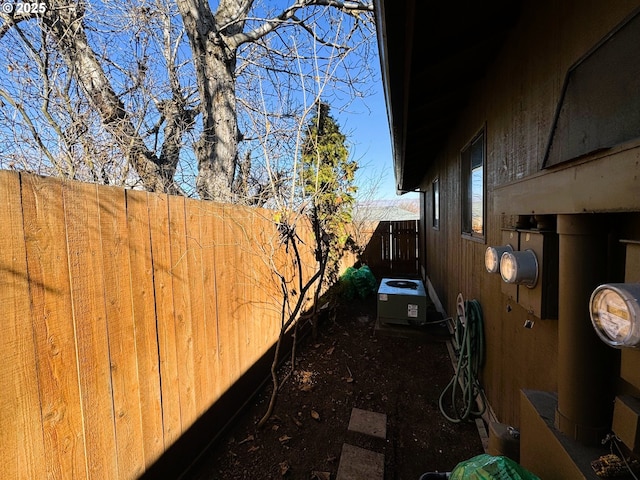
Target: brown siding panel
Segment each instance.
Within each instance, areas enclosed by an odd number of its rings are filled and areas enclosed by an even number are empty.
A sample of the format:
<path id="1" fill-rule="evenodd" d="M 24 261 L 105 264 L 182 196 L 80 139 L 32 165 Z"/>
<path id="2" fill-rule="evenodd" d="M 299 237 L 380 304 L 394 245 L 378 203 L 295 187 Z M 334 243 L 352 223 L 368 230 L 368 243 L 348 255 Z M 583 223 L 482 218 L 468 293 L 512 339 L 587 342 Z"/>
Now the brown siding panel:
<path id="1" fill-rule="evenodd" d="M 521 195 L 517 184 L 509 190 L 504 185 L 538 174 L 541 168 L 552 124 L 565 76 L 570 67 L 638 6 L 637 0 L 610 4 L 591 2 L 587 7 L 579 2 L 524 2 L 519 23 L 511 31 L 502 49 L 482 80 L 475 85 L 472 99 L 449 135 L 446 145 L 421 183 L 426 197 L 423 221 L 430 222 L 432 180 L 438 176 L 440 185 L 440 226 L 438 230 L 425 226 L 427 256 L 424 262 L 426 273 L 447 312 L 454 313 L 457 293 L 478 299 L 484 311 L 487 357 L 481 380 L 491 403 L 501 422 L 519 425 L 519 391 L 523 388 L 553 391 L 557 388 L 556 364 L 558 356 L 557 321 L 535 319 L 532 330 L 522 327 L 530 314 L 501 293 L 501 278 L 485 273 L 483 264 L 484 250 L 488 245 L 501 245 L 502 239 L 501 228 L 514 223 L 514 211 L 508 216 L 494 209 L 494 197 L 500 194 L 502 206 L 513 203 L 505 194 Z M 486 125 L 486 243 L 471 241 L 461 236 L 460 187 L 460 152 L 482 125 Z M 604 190 L 582 189 L 576 207 L 588 204 L 581 199 L 605 199 Z M 557 175 L 558 192 L 562 192 L 572 174 L 568 169 L 563 176 Z M 635 152 L 610 152 L 620 159 L 633 156 Z M 551 214 L 553 198 L 549 197 L 544 211 Z M 602 157 L 602 167 L 613 160 Z M 536 192 L 529 190 L 526 195 L 535 196 Z"/>

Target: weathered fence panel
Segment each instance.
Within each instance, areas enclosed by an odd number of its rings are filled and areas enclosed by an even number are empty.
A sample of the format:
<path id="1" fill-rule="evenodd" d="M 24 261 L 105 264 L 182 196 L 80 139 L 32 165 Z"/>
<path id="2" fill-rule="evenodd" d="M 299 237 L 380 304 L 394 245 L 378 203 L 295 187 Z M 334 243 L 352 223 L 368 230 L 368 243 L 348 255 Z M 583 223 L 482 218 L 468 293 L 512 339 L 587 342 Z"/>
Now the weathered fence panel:
<path id="1" fill-rule="evenodd" d="M 74 334 L 78 361 L 81 401 L 88 475 L 92 477 L 102 474 L 108 477 L 117 476 L 117 458 L 103 453 L 116 451 L 115 440 L 113 402 L 111 388 L 110 359 L 104 295 L 105 288 L 102 267 L 101 241 L 99 225 L 100 212 L 95 184 L 68 183 L 63 190 L 63 197 L 71 289 Z"/>
<path id="2" fill-rule="evenodd" d="M 180 408 L 180 392 L 175 390 L 178 383 L 178 362 L 174 322 L 174 305 L 173 284 L 171 274 L 171 248 L 169 234 L 169 197 L 164 195 L 149 194 L 149 217 L 154 287 L 156 307 L 156 322 L 160 367 L 161 389 L 162 421 L 165 448 L 179 438 L 181 431 Z"/>
<path id="3" fill-rule="evenodd" d="M 186 224 L 185 237 L 185 256 L 182 261 L 185 265 L 188 275 L 186 284 L 191 300 L 191 336 L 193 348 L 193 389 L 195 418 L 199 417 L 209 406 L 212 399 L 207 395 L 210 388 L 208 366 L 205 360 L 208 354 L 207 349 L 207 324 L 212 320 L 205 315 L 205 307 L 203 273 L 203 251 L 201 247 L 203 243 L 200 230 L 200 212 L 197 208 L 198 202 L 185 200 L 185 220 Z"/>
<path id="4" fill-rule="evenodd" d="M 270 212 L 150 193 L 72 182 L 4 171 L 0 173 L 0 304 L 4 329 L 0 342 L 0 458 L 5 478 L 138 478 L 274 344 L 281 324 L 281 288 L 272 266 L 291 272 L 290 258 L 278 244 L 278 234 Z M 301 229 L 304 272 L 310 276 L 315 264 L 311 232 Z"/>

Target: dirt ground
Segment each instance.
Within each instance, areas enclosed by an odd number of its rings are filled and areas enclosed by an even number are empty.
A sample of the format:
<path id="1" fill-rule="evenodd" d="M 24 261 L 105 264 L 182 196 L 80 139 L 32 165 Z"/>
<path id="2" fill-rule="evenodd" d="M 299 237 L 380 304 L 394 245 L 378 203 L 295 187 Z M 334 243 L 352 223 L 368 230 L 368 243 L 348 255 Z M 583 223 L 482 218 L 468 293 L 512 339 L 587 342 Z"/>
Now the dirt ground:
<path id="1" fill-rule="evenodd" d="M 453 369 L 445 341 L 448 331 L 443 327 L 432 327 L 430 333 L 403 337 L 376 328 L 376 300 L 374 294 L 370 299 L 352 301 L 338 308 L 335 320 L 326 321 L 320 326 L 318 338 L 306 337 L 298 348 L 297 367 L 280 392 L 273 416 L 265 427 L 257 429 L 256 425 L 266 410 L 271 387 L 269 383 L 238 419 L 234 426 L 202 459 L 189 477 L 197 480 L 214 479 L 302 479 L 335 480 L 343 444 L 347 443 L 385 454 L 385 480 L 416 480 L 427 471 L 451 471 L 459 462 L 484 452 L 475 423 L 454 424 L 446 420 L 440 412 L 438 404 L 440 394 L 453 376 Z M 387 434 L 385 440 L 347 431 L 351 413 L 353 407 L 387 414 Z"/>

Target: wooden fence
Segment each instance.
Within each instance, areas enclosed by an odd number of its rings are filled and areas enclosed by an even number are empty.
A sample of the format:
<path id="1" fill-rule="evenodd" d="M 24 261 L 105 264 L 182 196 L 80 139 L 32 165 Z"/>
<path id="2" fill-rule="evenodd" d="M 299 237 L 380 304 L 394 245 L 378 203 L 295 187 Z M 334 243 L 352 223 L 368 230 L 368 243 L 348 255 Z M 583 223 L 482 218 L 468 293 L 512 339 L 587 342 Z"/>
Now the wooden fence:
<path id="1" fill-rule="evenodd" d="M 410 276 L 416 276 L 418 272 L 419 259 L 418 248 L 419 233 L 417 220 L 404 220 L 402 221 L 387 221 L 371 222 L 363 227 L 363 243 L 366 247 L 361 257 L 362 261 L 368 265 L 377 277 Z"/>
<path id="2" fill-rule="evenodd" d="M 278 248 L 278 234 L 269 212 L 176 197 L 0 171 L 0 311 L 3 331 L 0 337 L 0 477 L 13 479 L 70 478 L 126 479 L 139 477 L 276 341 L 280 326 L 280 287 L 268 263 L 293 273 L 283 248 Z M 307 241 L 306 274 L 314 267 L 313 241 Z M 308 230 L 300 235 L 310 239 Z"/>

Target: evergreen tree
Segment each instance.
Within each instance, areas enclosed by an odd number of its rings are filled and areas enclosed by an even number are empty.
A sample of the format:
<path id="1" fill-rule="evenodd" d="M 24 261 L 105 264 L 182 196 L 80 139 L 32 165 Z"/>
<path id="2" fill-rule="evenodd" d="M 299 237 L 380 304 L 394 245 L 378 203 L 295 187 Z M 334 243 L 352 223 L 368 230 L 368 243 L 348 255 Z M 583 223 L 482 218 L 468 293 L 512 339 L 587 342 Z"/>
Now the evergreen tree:
<path id="1" fill-rule="evenodd" d="M 311 216 L 318 236 L 322 238 L 318 245 L 324 244 L 328 251 L 328 273 L 331 281 L 335 280 L 338 272 L 340 258 L 345 248 L 349 247 L 351 242 L 347 227 L 351 222 L 353 205 L 357 188 L 354 184 L 357 162 L 349 158 L 349 152 L 346 143 L 346 137 L 340 130 L 339 126 L 329 113 L 329 105 L 319 102 L 316 115 L 310 121 L 303 141 L 302 152 L 303 176 L 306 196 L 310 198 L 312 207 Z M 319 251 L 319 256 L 323 253 Z"/>

